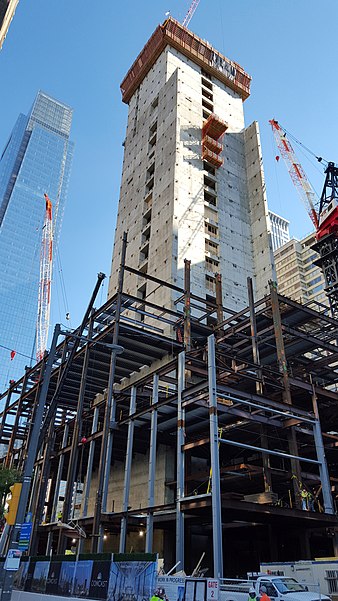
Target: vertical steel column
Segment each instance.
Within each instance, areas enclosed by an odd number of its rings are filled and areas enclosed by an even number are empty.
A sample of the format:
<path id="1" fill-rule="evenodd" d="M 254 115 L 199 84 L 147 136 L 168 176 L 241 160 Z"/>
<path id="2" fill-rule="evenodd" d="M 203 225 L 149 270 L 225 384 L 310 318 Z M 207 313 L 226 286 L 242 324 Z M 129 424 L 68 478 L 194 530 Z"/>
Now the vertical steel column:
<path id="1" fill-rule="evenodd" d="M 108 384 L 103 427 L 102 433 L 100 458 L 98 470 L 98 488 L 96 494 L 92 534 L 91 550 L 94 554 L 103 543 L 103 535 L 101 525 L 101 513 L 106 510 L 112 451 L 113 441 L 113 433 L 116 426 L 116 402 L 114 394 L 114 387 L 116 364 L 116 350 L 112 349 Z M 118 282 L 118 289 L 115 314 L 115 322 L 113 336 L 113 344 L 117 346 L 119 333 L 119 323 L 122 304 L 122 298 L 127 242 L 127 233 L 124 231 L 120 267 Z"/>
<path id="2" fill-rule="evenodd" d="M 331 514 L 335 513 L 331 491 L 331 487 L 330 478 L 327 465 L 323 440 L 319 415 L 316 392 L 311 377 L 312 391 L 312 401 L 315 418 L 315 422 L 313 429 L 316 450 L 317 458 L 319 462 L 319 473 L 322 486 L 322 490 L 325 513 Z"/>
<path id="3" fill-rule="evenodd" d="M 250 316 L 251 339 L 252 345 L 253 362 L 258 366 L 260 365 L 260 358 L 258 342 L 257 325 L 255 311 L 253 287 L 252 278 L 248 277 L 247 280 L 248 293 Z M 263 453 L 262 456 L 263 471 L 264 487 L 265 492 L 268 492 L 272 490 L 272 481 L 271 474 L 270 457 L 267 453 Z M 256 394 L 263 394 L 262 371 L 261 369 L 256 369 Z M 268 443 L 267 430 L 265 425 L 261 424 L 260 429 L 261 446 L 266 449 L 268 449 Z"/>
<path id="4" fill-rule="evenodd" d="M 86 387 L 86 382 L 91 348 L 89 341 L 86 345 L 84 356 L 76 411 L 77 415 L 74 421 L 73 434 L 67 474 L 67 482 L 63 507 L 63 522 L 67 523 L 70 518 L 70 514 L 74 491 L 74 485 L 76 481 L 79 452 L 79 445 L 82 432 L 83 412 Z M 61 535 L 59 542 L 58 554 L 62 554 L 66 546 L 66 536 Z M 88 339 L 91 340 L 93 332 L 93 310 L 92 308 L 88 329 Z M 75 492 L 74 501 L 76 496 L 76 490 Z"/>
<path id="5" fill-rule="evenodd" d="M 283 395 L 283 400 L 288 404 L 292 405 L 292 400 L 288 372 L 286 356 L 282 328 L 282 324 L 276 283 L 270 281 L 270 294 L 274 331 L 275 335 L 277 356 L 281 375 L 282 373 L 284 390 Z M 297 507 L 300 508 L 301 502 L 299 495 L 299 483 L 301 480 L 301 468 L 298 460 L 291 459 L 291 469 L 296 478 L 292 480 L 293 484 L 294 494 Z M 291 427 L 287 434 L 289 448 L 292 455 L 299 455 L 295 429 Z"/>
<path id="6" fill-rule="evenodd" d="M 28 374 L 29 368 L 25 367 L 25 373 L 17 410 L 13 427 L 11 435 L 9 442 L 7 453 L 5 461 L 5 467 L 11 467 L 13 464 L 13 458 L 12 454 L 16 438 L 20 420 L 22 408 L 23 396 L 26 391 L 28 379 Z"/>
<path id="7" fill-rule="evenodd" d="M 222 275 L 220 274 L 216 274 L 215 278 L 215 282 L 216 286 L 215 285 L 216 293 L 217 316 L 217 321 L 218 325 L 222 323 L 224 319 L 223 309 L 223 305 L 222 282 Z M 224 331 L 223 329 L 218 329 L 216 334 L 219 338 L 223 335 Z"/>
<path id="8" fill-rule="evenodd" d="M 185 350 L 189 351 L 191 347 L 191 320 L 190 287 L 190 279 L 191 261 L 184 258 L 184 340 Z"/>
<path id="9" fill-rule="evenodd" d="M 157 431 L 157 414 L 158 392 L 158 383 L 159 379 L 158 374 L 154 374 L 153 379 L 152 409 L 151 418 L 150 446 L 149 453 L 148 487 L 148 511 L 146 525 L 146 534 L 145 553 L 152 553 L 153 537 L 153 512 L 151 508 L 154 507 L 155 499 L 155 484 L 156 462 Z"/>
<path id="10" fill-rule="evenodd" d="M 133 450 L 134 428 L 134 419 L 131 417 L 134 415 L 136 408 L 136 395 L 137 389 L 133 386 L 131 389 L 130 399 L 129 418 L 127 444 L 125 464 L 124 485 L 123 499 L 122 510 L 124 514 L 121 520 L 119 551 L 121 553 L 125 553 L 127 531 L 128 511 L 131 475 L 132 457 Z"/>
<path id="11" fill-rule="evenodd" d="M 52 506 L 51 517 L 51 522 L 55 522 L 56 518 L 57 505 L 59 498 L 59 493 L 62 476 L 63 469 L 65 456 L 63 450 L 67 445 L 69 430 L 69 425 L 67 422 L 64 426 L 64 430 L 61 449 L 61 454 L 59 458 L 54 494 Z"/>
<path id="12" fill-rule="evenodd" d="M 34 423 L 31 431 L 31 435 L 29 443 L 29 452 L 26 460 L 21 491 L 16 518 L 16 523 L 12 531 L 10 542 L 10 548 L 13 548 L 13 543 L 17 543 L 21 526 L 24 521 L 34 467 L 36 456 L 38 449 L 39 436 L 46 404 L 47 394 L 56 351 L 57 342 L 60 332 L 60 325 L 56 324 L 50 350 L 48 356 L 41 390 L 36 409 Z"/>
<path id="13" fill-rule="evenodd" d="M 6 422 L 7 412 L 12 394 L 14 391 L 14 387 L 10 386 L 7 393 L 3 414 L 0 426 L 0 442 L 2 441 L 1 440 Z"/>
<path id="14" fill-rule="evenodd" d="M 87 516 L 90 491 L 92 474 L 93 464 L 95 449 L 95 440 L 91 440 L 89 448 L 89 453 L 87 465 L 87 469 L 84 489 L 83 494 L 83 500 L 82 518 Z M 97 430 L 99 411 L 98 407 L 95 407 L 94 412 L 91 432 L 92 436 Z"/>
<path id="15" fill-rule="evenodd" d="M 215 339 L 214 335 L 208 336 L 208 373 L 209 395 L 209 413 L 210 435 L 210 450 L 212 478 L 212 514 L 213 538 L 214 578 L 223 578 L 223 561 L 222 538 L 221 494 L 220 483 L 220 477 L 218 433 L 217 399 L 216 376 L 216 366 Z"/>
<path id="16" fill-rule="evenodd" d="M 176 563 L 180 562 L 180 570 L 184 570 L 184 515 L 181 510 L 181 501 L 184 497 L 184 481 L 185 477 L 184 464 L 184 449 L 183 451 L 185 428 L 185 411 L 182 405 L 182 393 L 185 387 L 185 352 L 181 352 L 178 356 L 178 379 L 177 422 L 177 476 L 176 505 Z"/>

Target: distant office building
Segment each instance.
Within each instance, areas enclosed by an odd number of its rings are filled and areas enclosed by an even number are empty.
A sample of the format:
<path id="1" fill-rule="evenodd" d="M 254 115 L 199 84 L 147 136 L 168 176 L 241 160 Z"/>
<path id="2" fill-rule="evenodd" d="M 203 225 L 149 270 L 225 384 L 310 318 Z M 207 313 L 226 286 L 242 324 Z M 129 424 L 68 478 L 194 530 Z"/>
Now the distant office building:
<path id="1" fill-rule="evenodd" d="M 312 263 L 320 256 L 311 249 L 315 241 L 315 234 L 312 233 L 300 241 L 293 239 L 288 242 L 283 246 L 277 249 L 274 253 L 278 285 L 278 289 L 280 293 L 304 304 L 313 303 L 320 303 L 328 307 L 327 297 L 324 291 L 325 283 L 321 269 Z"/>
<path id="2" fill-rule="evenodd" d="M 18 4 L 19 0 L 0 0 L 0 49 L 1 49 L 7 34 L 10 24 L 15 13 L 16 8 Z"/>
<path id="3" fill-rule="evenodd" d="M 290 222 L 282 217 L 271 211 L 269 211 L 269 215 L 271 224 L 271 234 L 273 251 L 277 250 L 280 247 L 290 240 L 289 225 Z"/>
<path id="4" fill-rule="evenodd" d="M 6 388 L 10 379 L 15 379 L 22 375 L 24 366 L 31 364 L 35 356 L 35 334 L 37 311 L 40 255 L 42 232 L 45 209 L 44 193 L 47 192 L 53 204 L 55 219 L 55 241 L 59 233 L 67 191 L 73 146 L 69 139 L 73 109 L 39 91 L 29 115 L 20 114 L 0 159 L 0 357 L 0 391 Z"/>

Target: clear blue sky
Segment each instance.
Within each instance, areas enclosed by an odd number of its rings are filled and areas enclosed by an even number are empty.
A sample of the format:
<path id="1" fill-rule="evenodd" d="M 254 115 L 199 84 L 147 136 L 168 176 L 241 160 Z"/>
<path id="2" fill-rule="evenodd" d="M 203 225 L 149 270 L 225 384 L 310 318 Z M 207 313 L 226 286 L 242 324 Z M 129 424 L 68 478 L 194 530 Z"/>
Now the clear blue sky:
<path id="1" fill-rule="evenodd" d="M 118 2 L 114 0 L 21 0 L 0 55 L 0 146 L 2 150 L 18 114 L 29 110 L 37 90 L 41 89 L 72 106 L 74 110 L 72 137 L 76 145 L 68 199 L 60 244 L 63 272 L 73 327 L 80 321 L 96 280 L 97 271 L 103 271 L 109 275 L 122 163 L 122 145 L 128 108 L 121 102 L 119 83 L 156 26 L 165 19 L 165 11 L 170 10 L 173 17 L 182 20 L 191 0 L 154 0 Z M 268 120 L 274 117 L 315 152 L 330 160 L 338 161 L 336 142 L 338 131 L 337 116 L 337 38 L 338 0 L 200 0 L 200 4 L 190 24 L 192 30 L 230 58 L 240 63 L 253 77 L 251 98 L 245 102 L 246 124 L 258 119 L 260 124 L 269 208 L 291 220 L 291 234 L 300 237 L 311 231 L 311 223 L 292 185 L 283 162 L 275 163 L 275 150 Z M 299 153 L 301 160 L 317 190 L 321 188 L 323 176 Z M 63 304 L 57 302 L 57 290 L 61 290 L 57 279 L 54 292 L 53 321 L 65 321 Z M 98 298 L 105 301 L 106 287 Z"/>

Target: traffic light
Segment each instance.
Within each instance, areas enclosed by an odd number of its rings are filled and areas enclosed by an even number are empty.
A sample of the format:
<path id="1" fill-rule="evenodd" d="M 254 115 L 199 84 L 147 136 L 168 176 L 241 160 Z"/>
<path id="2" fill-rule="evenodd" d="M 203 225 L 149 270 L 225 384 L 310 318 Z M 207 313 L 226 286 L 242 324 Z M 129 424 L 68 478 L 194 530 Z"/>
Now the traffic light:
<path id="1" fill-rule="evenodd" d="M 7 506 L 7 511 L 4 516 L 8 525 L 15 525 L 16 518 L 19 501 L 22 487 L 22 483 L 16 483 L 9 487 L 11 496 L 7 498 L 6 502 Z"/>

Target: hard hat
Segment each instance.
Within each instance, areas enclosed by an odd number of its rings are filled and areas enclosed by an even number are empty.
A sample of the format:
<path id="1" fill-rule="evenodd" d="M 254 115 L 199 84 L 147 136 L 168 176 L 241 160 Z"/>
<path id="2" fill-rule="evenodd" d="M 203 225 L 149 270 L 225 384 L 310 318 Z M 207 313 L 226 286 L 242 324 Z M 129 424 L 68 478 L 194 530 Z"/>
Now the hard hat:
<path id="1" fill-rule="evenodd" d="M 256 592 L 254 587 L 252 587 L 249 589 L 249 593 L 255 593 Z"/>

